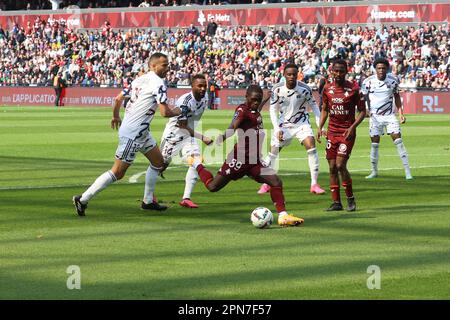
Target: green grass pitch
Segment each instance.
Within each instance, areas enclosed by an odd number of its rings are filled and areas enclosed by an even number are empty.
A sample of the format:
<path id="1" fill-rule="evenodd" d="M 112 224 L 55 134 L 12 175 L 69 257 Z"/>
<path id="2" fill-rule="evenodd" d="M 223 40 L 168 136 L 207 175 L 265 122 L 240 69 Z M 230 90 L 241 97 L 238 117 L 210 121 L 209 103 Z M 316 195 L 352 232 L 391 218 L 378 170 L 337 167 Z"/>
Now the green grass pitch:
<path id="1" fill-rule="evenodd" d="M 358 128 L 358 138 L 349 162 L 358 209 L 355 213 L 325 213 L 330 201 L 327 164 L 324 155 L 324 143 L 318 145 L 321 161 L 320 183 L 328 192 L 323 196 L 309 194 L 309 172 L 305 149 L 295 142 L 281 153 L 280 168 L 288 210 L 304 218 L 305 225 L 294 228 L 280 228 L 275 225 L 265 231 L 254 228 L 249 219 L 251 210 L 263 205 L 275 211 L 268 195 L 257 195 L 258 184 L 247 178 L 232 183 L 219 193 L 208 193 L 201 182 L 196 185 L 193 198 L 201 207 L 195 210 L 179 207 L 177 203 L 182 195 L 186 166 L 176 165 L 166 172 L 166 179 L 158 181 L 156 192 L 159 199 L 171 206 L 164 214 L 140 211 L 144 176 L 134 176 L 147 169 L 146 159 L 140 155 L 123 180 L 109 187 L 91 201 L 85 218 L 76 217 L 71 197 L 81 193 L 102 173 L 111 167 L 117 143 L 117 133 L 109 128 L 112 110 L 101 108 L 36 108 L 0 107 L 0 299 L 450 299 L 450 115 L 409 116 L 402 130 L 415 180 L 406 182 L 398 152 L 388 136 L 382 138 L 380 149 L 380 177 L 372 182 L 363 179 L 369 172 L 369 156 L 368 119 Z M 226 129 L 232 117 L 232 111 L 207 111 L 204 116 L 203 129 Z M 68 277 L 67 267 L 78 265 L 81 271 L 81 290 L 69 290 L 66 285 Z M 369 290 L 366 283 L 372 274 L 366 271 L 372 264 L 380 267 L 382 288 Z M 157 114 L 151 126 L 154 137 L 159 139 L 166 120 Z M 266 112 L 263 118 L 266 128 L 272 127 Z M 220 164 L 216 163 L 208 165 L 215 172 Z M 138 183 L 129 183 L 133 175 Z"/>

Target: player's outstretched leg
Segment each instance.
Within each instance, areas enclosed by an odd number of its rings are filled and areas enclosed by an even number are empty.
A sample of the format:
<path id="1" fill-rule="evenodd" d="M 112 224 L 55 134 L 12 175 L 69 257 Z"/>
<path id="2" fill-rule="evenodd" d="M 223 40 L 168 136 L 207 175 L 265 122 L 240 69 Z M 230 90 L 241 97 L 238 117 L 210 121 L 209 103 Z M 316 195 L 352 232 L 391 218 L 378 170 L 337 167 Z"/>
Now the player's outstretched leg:
<path id="1" fill-rule="evenodd" d="M 108 186 L 116 181 L 121 179 L 124 175 L 129 165 L 117 159 L 111 170 L 105 172 L 97 178 L 91 186 L 81 195 L 73 196 L 72 200 L 76 210 L 78 216 L 85 216 L 85 210 L 87 209 L 88 201 L 93 198 L 96 194 L 100 192 Z"/>
<path id="2" fill-rule="evenodd" d="M 216 192 L 220 190 L 228 184 L 230 180 L 229 178 L 219 174 L 214 177 L 210 171 L 205 168 L 202 164 L 203 157 L 199 156 L 197 157 L 191 157 L 187 158 L 187 163 L 194 168 L 197 172 L 201 180 L 204 184 L 207 189 L 211 192 Z"/>
<path id="3" fill-rule="evenodd" d="M 251 174 L 257 182 L 267 183 L 270 187 L 270 195 L 278 214 L 278 224 L 283 227 L 288 226 L 296 226 L 300 225 L 304 223 L 304 219 L 297 217 L 292 214 L 288 214 L 286 210 L 285 203 L 285 198 L 284 198 L 282 182 L 276 174 L 268 175 L 262 175 L 258 172 L 259 173 Z"/>

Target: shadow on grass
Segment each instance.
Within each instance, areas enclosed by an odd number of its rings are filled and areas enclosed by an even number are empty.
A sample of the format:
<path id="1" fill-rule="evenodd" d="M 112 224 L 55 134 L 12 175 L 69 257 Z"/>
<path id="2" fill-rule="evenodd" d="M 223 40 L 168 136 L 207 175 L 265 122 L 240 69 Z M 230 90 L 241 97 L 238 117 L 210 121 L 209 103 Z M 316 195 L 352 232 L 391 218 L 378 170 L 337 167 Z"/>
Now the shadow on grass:
<path id="1" fill-rule="evenodd" d="M 382 269 L 384 277 L 394 278 L 407 270 L 425 270 L 431 267 L 437 267 L 448 273 L 446 266 L 450 263 L 450 255 L 439 251 L 415 254 L 384 258 L 371 257 L 335 262 L 324 261 L 305 265 L 281 266 L 264 266 L 255 270 L 252 263 L 248 268 L 232 270 L 213 270 L 205 269 L 200 275 L 197 269 L 195 274 L 190 274 L 183 267 L 175 264 L 171 268 L 172 273 L 155 273 L 151 264 L 151 259 L 146 259 L 141 256 L 130 256 L 112 257 L 104 262 L 116 262 L 137 261 L 141 260 L 142 264 L 138 267 L 134 266 L 129 269 L 130 277 L 135 278 L 138 272 L 140 280 L 126 281 L 127 270 L 120 272 L 118 281 L 107 266 L 97 265 L 98 258 L 92 257 L 91 262 L 87 260 L 80 266 L 83 274 L 82 290 L 70 291 L 65 288 L 66 278 L 62 275 L 59 282 L 56 275 L 46 280 L 27 275 L 22 276 L 11 271 L 2 273 L 2 283 L 10 287 L 6 290 L 1 290 L 0 298 L 5 299 L 15 298 L 52 299 L 200 299 L 234 298 L 239 299 L 307 299 L 313 296 L 323 298 L 334 296 L 357 298 L 367 293 L 366 281 L 368 276 L 366 272 L 367 267 L 376 263 Z M 420 276 L 413 277 L 414 273 L 409 272 L 401 279 L 403 286 L 411 286 L 407 279 L 414 279 L 414 293 L 416 299 L 431 298 L 448 298 L 448 279 L 431 288 L 428 280 L 426 285 Z M 290 288 L 285 296 L 274 296 L 270 289 L 271 284 L 284 283 Z M 401 292 L 401 286 L 392 286 L 381 291 L 379 296 L 392 296 L 393 292 Z M 341 284 L 341 292 L 333 291 L 336 280 Z M 201 261 L 192 251 L 192 255 L 200 267 Z M 63 263 L 57 263 L 61 266 L 62 274 L 67 266 Z M 308 282 L 308 290 L 302 290 L 302 285 Z M 424 279 L 430 275 L 424 274 Z M 170 257 L 166 264 L 170 264 Z"/>

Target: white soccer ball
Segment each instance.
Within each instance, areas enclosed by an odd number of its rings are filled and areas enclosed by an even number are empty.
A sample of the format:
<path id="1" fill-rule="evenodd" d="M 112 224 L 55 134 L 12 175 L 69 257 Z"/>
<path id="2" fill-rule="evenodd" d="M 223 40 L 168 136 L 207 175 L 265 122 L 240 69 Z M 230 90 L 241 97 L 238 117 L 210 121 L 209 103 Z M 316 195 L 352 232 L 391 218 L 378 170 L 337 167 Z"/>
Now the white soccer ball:
<path id="1" fill-rule="evenodd" d="M 268 209 L 264 207 L 259 207 L 255 209 L 254 209 L 252 213 L 251 214 L 251 221 L 254 226 L 261 229 L 270 227 L 270 226 L 273 222 L 273 216 L 272 212 Z"/>

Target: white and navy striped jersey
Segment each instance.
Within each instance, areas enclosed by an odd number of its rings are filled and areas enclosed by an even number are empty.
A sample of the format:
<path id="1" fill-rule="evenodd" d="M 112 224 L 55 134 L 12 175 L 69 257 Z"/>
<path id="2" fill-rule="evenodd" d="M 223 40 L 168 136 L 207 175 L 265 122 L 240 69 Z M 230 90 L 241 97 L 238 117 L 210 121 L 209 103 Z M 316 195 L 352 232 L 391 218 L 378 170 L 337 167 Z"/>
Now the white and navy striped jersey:
<path id="1" fill-rule="evenodd" d="M 387 74 L 385 80 L 379 80 L 376 75 L 373 75 L 364 80 L 361 88 L 361 92 L 367 99 L 370 114 L 381 115 L 388 115 L 395 114 L 396 110 L 394 100 L 394 94 L 398 93 L 399 82 L 398 78 L 391 74 Z"/>
<path id="2" fill-rule="evenodd" d="M 187 124 L 190 128 L 194 130 L 198 125 L 203 114 L 208 104 L 208 97 L 207 95 L 199 101 L 196 101 L 192 91 L 181 96 L 176 102 L 176 107 L 181 108 L 181 106 L 187 106 L 189 110 L 187 117 Z M 176 126 L 178 121 L 179 116 L 175 116 L 170 118 L 170 119 L 166 125 L 162 138 L 168 140 L 172 142 L 176 142 L 181 141 L 190 136 L 188 132 L 179 128 Z"/>
<path id="3" fill-rule="evenodd" d="M 131 84 L 130 99 L 125 110 L 124 118 L 119 130 L 119 135 L 130 139 L 137 140 L 144 136 L 145 132 L 149 130 L 149 127 L 157 108 L 158 104 L 165 103 L 167 102 L 167 88 L 162 78 L 152 71 L 151 71 L 135 79 Z"/>
<path id="4" fill-rule="evenodd" d="M 318 123 L 320 116 L 320 111 L 312 94 L 311 88 L 301 81 L 297 81 L 297 86 L 293 89 L 288 89 L 285 83 L 280 82 L 274 86 L 271 93 L 270 108 L 270 112 L 272 123 L 274 128 L 281 127 L 286 127 L 294 125 L 298 125 L 306 123 L 309 124 L 309 115 L 306 106 L 309 105 L 314 113 L 316 118 L 316 123 Z"/>

